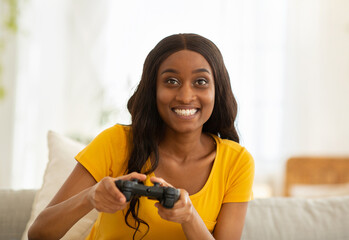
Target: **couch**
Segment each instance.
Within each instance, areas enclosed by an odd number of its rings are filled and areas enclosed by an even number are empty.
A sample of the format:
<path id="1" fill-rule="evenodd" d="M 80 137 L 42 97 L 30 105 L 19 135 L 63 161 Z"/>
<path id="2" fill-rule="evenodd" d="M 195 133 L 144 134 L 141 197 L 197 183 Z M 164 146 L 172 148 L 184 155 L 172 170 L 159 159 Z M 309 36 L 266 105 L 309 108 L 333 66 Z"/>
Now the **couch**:
<path id="1" fill-rule="evenodd" d="M 10 240 L 21 239 L 21 238 L 31 214 L 32 205 L 34 200 L 35 194 L 38 190 L 18 190 L 0 189 L 0 240 Z"/>
<path id="2" fill-rule="evenodd" d="M 264 198 L 252 200 L 249 205 L 242 237 L 243 240 L 339 240 L 344 240 L 349 239 L 349 196 L 339 196 L 313 199 L 307 198 Z M 54 132 L 50 131 L 48 137 L 49 158 L 44 175 L 42 187 L 37 190 L 12 190 L 0 189 L 0 240 L 4 240 L 27 239 L 27 231 L 29 227 L 39 213 L 49 202 L 60 187 L 75 165 L 74 156 L 85 146 Z M 72 229 L 61 239 L 82 239 L 87 235 L 93 224 L 97 216 L 97 212 L 93 210 L 72 227 Z"/>
<path id="3" fill-rule="evenodd" d="M 251 240 L 281 240 L 285 239 L 324 240 L 342 240 L 349 239 L 349 196 L 347 197 L 335 197 L 319 199 L 287 198 L 276 198 L 256 199 L 250 202 L 246 218 L 242 239 Z M 31 215 L 32 204 L 37 190 L 6 190 L 2 189 L 0 192 L 1 205 L 0 203 L 0 240 L 12 240 L 21 239 L 27 223 Z"/>

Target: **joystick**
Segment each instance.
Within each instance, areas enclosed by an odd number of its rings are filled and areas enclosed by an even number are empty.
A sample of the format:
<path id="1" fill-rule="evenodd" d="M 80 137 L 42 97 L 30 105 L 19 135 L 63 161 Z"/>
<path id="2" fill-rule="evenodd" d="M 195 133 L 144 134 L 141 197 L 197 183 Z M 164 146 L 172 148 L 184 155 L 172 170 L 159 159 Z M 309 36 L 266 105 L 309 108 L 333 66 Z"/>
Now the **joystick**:
<path id="1" fill-rule="evenodd" d="M 170 187 L 161 187 L 159 183 L 154 183 L 154 186 L 146 186 L 141 182 L 136 179 L 130 180 L 132 181 L 126 180 L 116 180 L 115 183 L 119 190 L 123 193 L 126 198 L 126 201 L 130 201 L 133 196 L 145 196 L 149 198 L 147 199 L 152 199 L 157 200 L 166 208 L 172 208 L 177 200 L 179 199 L 180 193 L 179 189 L 174 188 Z"/>

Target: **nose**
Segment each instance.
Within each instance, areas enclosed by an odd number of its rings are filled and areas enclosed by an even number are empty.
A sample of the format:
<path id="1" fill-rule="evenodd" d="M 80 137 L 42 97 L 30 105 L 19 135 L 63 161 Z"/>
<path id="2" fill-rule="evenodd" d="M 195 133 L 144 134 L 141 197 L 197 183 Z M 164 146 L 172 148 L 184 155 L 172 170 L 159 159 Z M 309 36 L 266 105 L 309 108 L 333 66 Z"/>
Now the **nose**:
<path id="1" fill-rule="evenodd" d="M 194 90 L 190 84 L 183 84 L 179 89 L 177 94 L 176 96 L 176 100 L 185 104 L 191 103 L 195 98 L 195 94 Z"/>

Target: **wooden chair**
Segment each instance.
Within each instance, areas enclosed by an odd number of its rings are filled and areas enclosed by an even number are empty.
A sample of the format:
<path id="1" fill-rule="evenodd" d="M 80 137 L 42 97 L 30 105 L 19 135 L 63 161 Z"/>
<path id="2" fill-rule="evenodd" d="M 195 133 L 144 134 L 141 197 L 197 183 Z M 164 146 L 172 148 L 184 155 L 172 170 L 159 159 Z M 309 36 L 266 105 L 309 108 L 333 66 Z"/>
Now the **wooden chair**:
<path id="1" fill-rule="evenodd" d="M 332 184 L 349 183 L 349 157 L 295 157 L 288 159 L 286 164 L 286 168 L 284 190 L 284 196 L 290 196 L 290 189 L 292 185 L 297 184 Z"/>

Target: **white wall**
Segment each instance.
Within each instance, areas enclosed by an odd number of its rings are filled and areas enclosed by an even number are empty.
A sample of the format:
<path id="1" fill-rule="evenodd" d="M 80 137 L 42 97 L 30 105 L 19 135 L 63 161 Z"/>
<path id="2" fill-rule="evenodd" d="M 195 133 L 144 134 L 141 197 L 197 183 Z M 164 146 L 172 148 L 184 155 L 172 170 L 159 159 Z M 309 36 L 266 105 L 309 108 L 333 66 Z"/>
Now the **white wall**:
<path id="1" fill-rule="evenodd" d="M 292 156 L 307 155 L 320 155 L 349 156 L 349 150 L 349 18 L 349 1 L 343 0 L 297 0 L 288 2 L 287 15 L 287 29 L 285 72 L 283 128 L 281 145 L 283 156 L 281 163 L 280 172 L 273 172 L 271 179 L 267 180 L 273 184 L 274 190 L 277 195 L 282 193 L 285 161 Z"/>
<path id="2" fill-rule="evenodd" d="M 15 81 L 14 81 L 16 73 L 15 74 L 16 57 L 16 40 L 15 36 L 9 33 L 4 31 L 3 34 L 5 40 L 6 38 L 6 44 L 2 55 L 0 55 L 3 69 L 2 77 L 3 85 L 5 89 L 5 98 L 0 100 L 0 188 L 9 186 L 11 178 L 11 168 L 13 139 L 14 127 L 14 110 L 15 100 L 14 96 L 15 88 Z"/>
<path id="3" fill-rule="evenodd" d="M 349 1 L 343 0 L 300 0 L 298 1 L 289 1 L 289 27 L 287 45 L 288 55 L 286 65 L 285 106 L 286 110 L 284 118 L 286 122 L 284 143 L 285 151 L 288 155 L 304 154 L 329 155 L 349 155 L 349 25 Z"/>
<path id="4" fill-rule="evenodd" d="M 42 182 L 42 177 L 48 158 L 47 143 L 46 136 L 49 129 L 72 137 L 94 137 L 97 133 L 96 127 L 98 124 L 101 101 L 98 96 L 101 91 L 100 84 L 101 80 L 98 70 L 98 61 L 103 58 L 98 55 L 99 49 L 93 48 L 100 35 L 97 31 L 101 29 L 98 18 L 104 11 L 104 4 L 90 2 L 53 1 L 31 0 L 28 4 L 24 4 L 19 19 L 20 31 L 17 36 L 18 40 L 17 48 L 20 56 L 16 67 L 19 73 L 15 80 L 17 85 L 15 95 L 16 102 L 15 109 L 15 127 L 13 135 L 16 147 L 13 151 L 12 161 L 13 169 L 11 183 L 12 188 L 30 188 L 34 186 L 39 187 Z M 93 16 L 85 14 L 87 8 Z M 24 151 L 16 151 L 20 148 Z M 85 23 L 84 27 L 80 26 Z"/>

